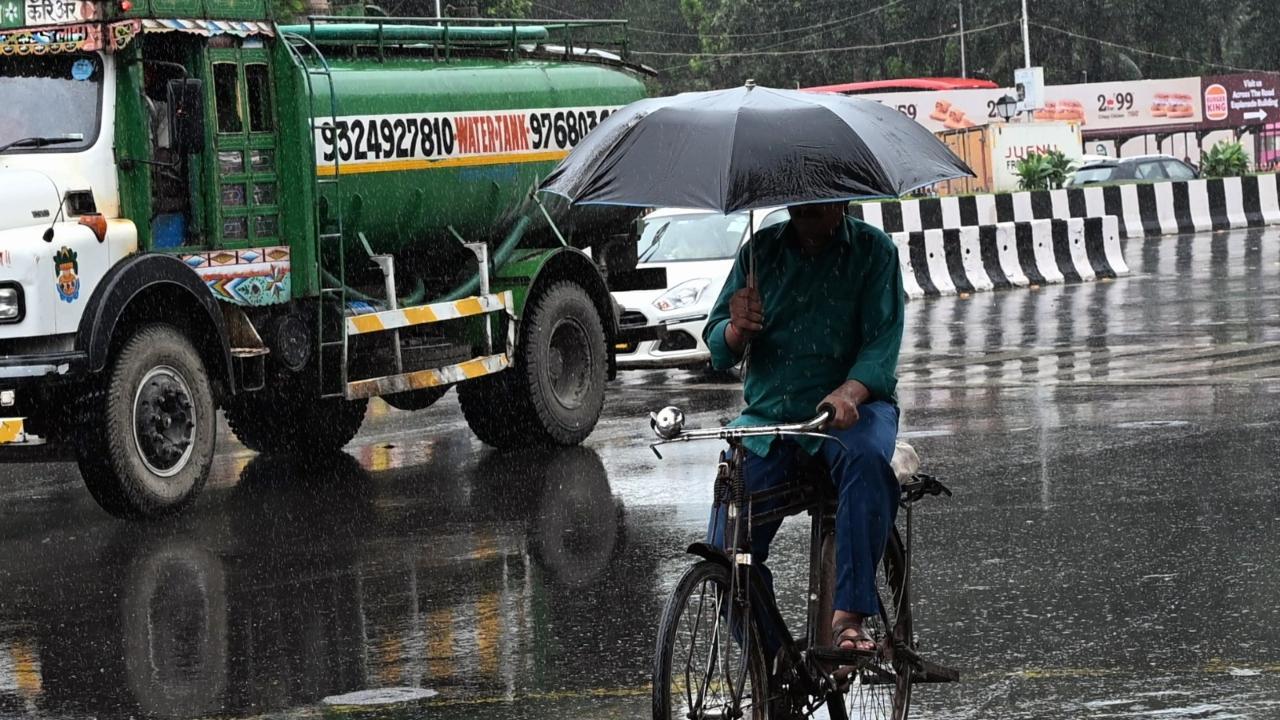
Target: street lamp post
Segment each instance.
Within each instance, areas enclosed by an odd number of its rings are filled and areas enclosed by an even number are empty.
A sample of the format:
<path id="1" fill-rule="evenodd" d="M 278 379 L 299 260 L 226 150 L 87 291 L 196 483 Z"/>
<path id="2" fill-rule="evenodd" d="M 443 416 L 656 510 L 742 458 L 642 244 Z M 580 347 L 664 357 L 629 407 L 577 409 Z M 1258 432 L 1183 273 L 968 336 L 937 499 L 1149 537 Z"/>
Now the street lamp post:
<path id="1" fill-rule="evenodd" d="M 996 101 L 996 113 L 1006 122 L 1010 121 L 1016 114 L 1018 101 L 1014 96 L 1006 94 Z"/>
<path id="2" fill-rule="evenodd" d="M 965 39 L 964 20 L 964 1 L 960 0 L 958 4 L 959 10 L 959 24 L 960 46 L 961 78 L 967 78 L 966 55 Z"/>
<path id="3" fill-rule="evenodd" d="M 1027 10 L 1027 0 L 1022 0 L 1022 16 L 1021 21 L 1024 50 L 1024 67 L 1031 67 L 1029 47 L 1028 15 Z"/>

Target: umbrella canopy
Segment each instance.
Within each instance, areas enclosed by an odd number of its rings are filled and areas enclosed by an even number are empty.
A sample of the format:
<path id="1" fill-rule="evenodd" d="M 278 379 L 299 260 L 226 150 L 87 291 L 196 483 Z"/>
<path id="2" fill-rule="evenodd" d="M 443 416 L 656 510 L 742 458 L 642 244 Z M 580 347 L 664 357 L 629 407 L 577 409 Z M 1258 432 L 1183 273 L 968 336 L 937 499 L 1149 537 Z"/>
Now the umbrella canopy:
<path id="1" fill-rule="evenodd" d="M 636 101 L 611 115 L 584 139 L 543 182 L 540 189 L 566 197 L 575 204 L 693 207 L 724 213 L 771 206 L 875 197 L 894 197 L 940 181 L 973 175 L 972 171 L 925 128 L 894 109 L 867 99 L 753 86 Z"/>

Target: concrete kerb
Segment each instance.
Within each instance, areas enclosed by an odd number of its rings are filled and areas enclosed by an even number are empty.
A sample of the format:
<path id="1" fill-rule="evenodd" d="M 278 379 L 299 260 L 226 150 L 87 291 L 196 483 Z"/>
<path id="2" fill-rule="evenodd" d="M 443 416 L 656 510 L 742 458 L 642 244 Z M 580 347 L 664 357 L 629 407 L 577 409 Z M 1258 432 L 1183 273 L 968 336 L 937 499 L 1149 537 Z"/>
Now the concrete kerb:
<path id="1" fill-rule="evenodd" d="M 1129 274 L 1120 245 L 1120 222 L 1112 215 L 1098 218 L 1040 219 L 1023 222 L 1008 222 L 958 228 L 895 232 L 890 234 L 898 250 L 906 293 L 910 299 L 996 289 L 1117 277 Z"/>
<path id="2" fill-rule="evenodd" d="M 1121 237 L 1130 238 L 1280 224 L 1280 180 L 1276 174 L 1252 176 L 1120 185 L 954 197 L 916 199 L 856 204 L 851 207 L 851 214 L 884 229 L 888 233 L 940 230 L 1049 219 L 1097 218 L 1110 215 L 1118 218 Z"/>

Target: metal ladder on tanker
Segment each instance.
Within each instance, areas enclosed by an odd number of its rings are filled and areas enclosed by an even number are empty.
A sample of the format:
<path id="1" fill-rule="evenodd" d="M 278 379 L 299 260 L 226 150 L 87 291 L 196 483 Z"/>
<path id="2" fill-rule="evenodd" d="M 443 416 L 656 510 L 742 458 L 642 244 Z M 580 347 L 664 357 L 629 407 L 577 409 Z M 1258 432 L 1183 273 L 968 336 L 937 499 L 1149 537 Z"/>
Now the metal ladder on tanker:
<path id="1" fill-rule="evenodd" d="M 317 335 L 318 341 L 317 371 L 321 398 L 345 398 L 348 384 L 349 344 L 345 324 L 347 304 L 342 199 L 338 190 L 340 174 L 340 154 L 334 151 L 332 162 L 332 174 L 322 178 L 319 165 L 313 174 L 314 220 L 317 231 L 316 274 L 319 290 L 317 314 Z M 317 123 L 315 78 L 323 78 L 329 95 L 329 127 L 333 129 L 336 149 L 337 117 L 337 100 L 329 64 L 317 46 L 308 39 L 298 35 L 286 34 L 283 39 L 296 64 L 303 72 L 307 86 L 307 100 L 311 122 L 313 144 L 316 132 L 324 126 Z M 325 254 L 330 248 L 337 256 L 337 274 L 325 271 Z M 321 188 L 331 186 L 328 219 L 321 212 Z M 328 356 L 338 354 L 336 361 Z"/>

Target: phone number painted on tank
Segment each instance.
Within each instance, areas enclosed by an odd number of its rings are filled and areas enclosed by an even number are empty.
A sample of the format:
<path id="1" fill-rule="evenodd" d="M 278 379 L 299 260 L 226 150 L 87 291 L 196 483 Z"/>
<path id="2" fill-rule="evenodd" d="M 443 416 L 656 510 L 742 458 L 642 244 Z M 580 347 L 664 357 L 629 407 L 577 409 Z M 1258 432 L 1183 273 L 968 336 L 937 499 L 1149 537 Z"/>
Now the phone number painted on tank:
<path id="1" fill-rule="evenodd" d="M 354 171 L 360 166 L 377 166 L 384 171 L 444 166 L 552 160 L 562 157 L 618 107 L 592 107 L 457 113 L 411 114 L 341 117 L 335 122 L 326 120 L 316 130 L 317 167 L 323 174 L 326 169 L 331 174 L 336 159 L 343 172 Z"/>

